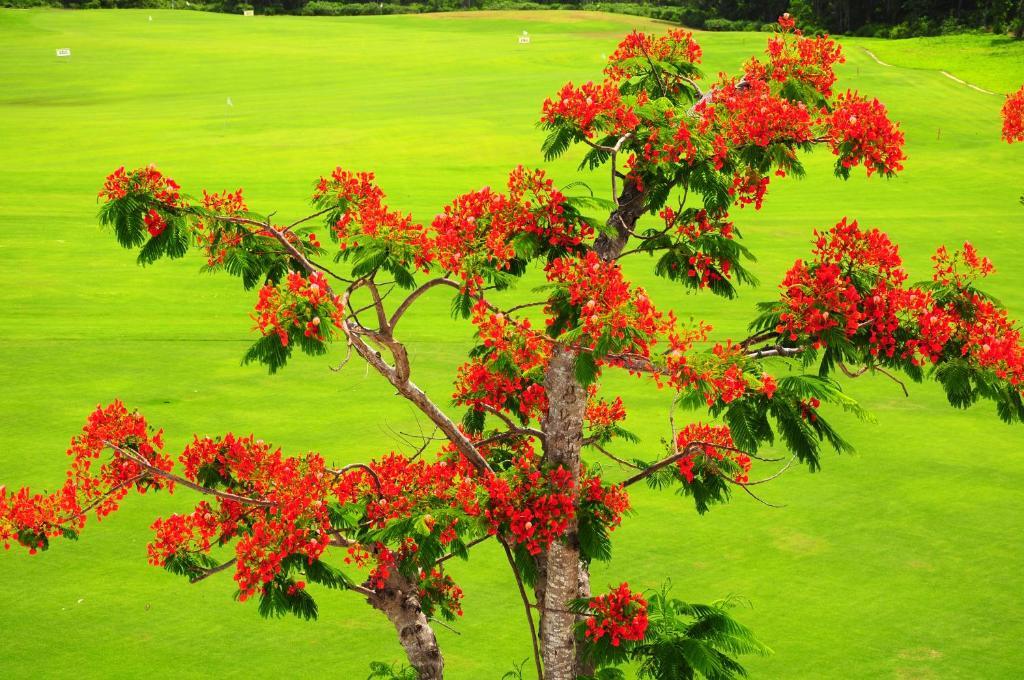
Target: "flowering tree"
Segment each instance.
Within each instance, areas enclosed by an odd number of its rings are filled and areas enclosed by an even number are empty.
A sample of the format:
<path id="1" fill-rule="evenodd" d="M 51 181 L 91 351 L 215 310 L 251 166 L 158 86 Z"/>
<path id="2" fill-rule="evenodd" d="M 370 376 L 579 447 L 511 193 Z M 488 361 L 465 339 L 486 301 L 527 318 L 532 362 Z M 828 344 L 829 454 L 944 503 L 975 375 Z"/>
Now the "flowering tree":
<path id="1" fill-rule="evenodd" d="M 1002 139 L 1008 143 L 1024 142 L 1024 85 L 1019 90 L 1007 96 L 1001 111 L 1003 120 Z"/>
<path id="2" fill-rule="evenodd" d="M 244 358 L 277 371 L 296 349 L 319 356 L 334 348 L 369 365 L 437 428 L 414 455 L 388 453 L 377 459 L 333 469 L 316 453 L 290 457 L 254 436 L 196 436 L 175 460 L 164 449 L 161 432 L 120 402 L 96 409 L 67 452 L 73 458 L 65 484 L 52 494 L 0 488 L 0 541 L 37 552 L 55 537 L 77 537 L 90 513 L 105 517 L 130 493 L 190 488 L 205 497 L 190 511 L 155 520 L 150 563 L 195 581 L 233 569 L 239 600 L 258 599 L 261 615 L 317 616 L 311 589 L 332 588 L 356 592 L 393 623 L 410 664 L 421 678 L 441 678 L 444 664 L 431 623 L 460 615 L 461 590 L 445 570 L 449 559 L 470 559 L 472 546 L 491 539 L 502 545 L 523 602 L 539 677 L 556 680 L 585 676 L 616 677 L 615 666 L 633 660 L 647 678 L 730 677 L 743 673 L 735 655 L 765 650 L 721 605 L 691 605 L 658 593 L 643 596 L 623 584 L 604 594 L 591 594 L 588 565 L 611 556 L 610 536 L 630 506 L 628 490 L 640 482 L 690 498 L 701 514 L 739 489 L 747 493 L 797 462 L 816 469 L 824 445 L 844 452 L 851 447 L 827 419 L 831 408 L 862 413 L 834 375 L 935 378 L 958 408 L 988 399 L 1007 423 L 1024 418 L 1024 351 L 1019 330 L 977 285 L 994 267 L 970 246 L 935 253 L 932 281 L 909 285 L 896 245 L 883 233 L 846 219 L 813 234 L 810 254 L 787 271 L 776 301 L 760 306 L 744 339 L 716 340 L 706 323 L 682 324 L 623 275 L 626 257 L 652 262 L 654 272 L 686 289 L 729 299 L 756 280 L 730 210 L 762 206 L 771 178 L 805 173 L 799 154 L 824 145 L 836 156 L 835 173 L 844 180 L 857 168 L 887 177 L 901 170 L 903 136 L 878 100 L 833 90 L 841 49 L 827 37 L 805 37 L 785 15 L 764 56 L 744 63 L 740 73 L 702 84 L 699 47 L 688 31 L 628 35 L 609 59 L 601 83 L 569 84 L 543 105 L 544 151 L 549 159 L 580 148 L 583 165 L 611 180 L 610 217 L 598 222 L 583 213 L 601 201 L 565 195 L 543 171 L 515 168 L 502 192 L 488 187 L 458 196 L 427 226 L 388 206 L 372 175 L 338 168 L 315 183 L 312 214 L 285 225 L 250 210 L 241 190 L 190 197 L 155 167 L 114 171 L 102 186 L 100 219 L 143 264 L 201 249 L 208 269 L 235 275 L 258 294 L 253 318 L 259 337 Z M 415 384 L 401 322 L 432 288 L 451 290 L 453 316 L 470 320 L 477 343 L 457 373 L 450 402 L 464 413 L 458 420 Z M 661 452 L 633 461 L 614 453 L 618 442 L 633 442 L 622 398 L 601 394 L 601 376 L 623 370 L 663 390 L 672 405 L 705 414 L 686 423 L 672 410 Z M 509 307 L 494 300 L 533 269 L 541 269 L 547 286 Z M 612 484 L 597 461 L 606 458 L 629 475 Z M 767 458 L 767 447 L 787 449 L 792 457 Z M 1007 139 L 1020 137 L 1020 123 L 1008 122 Z"/>

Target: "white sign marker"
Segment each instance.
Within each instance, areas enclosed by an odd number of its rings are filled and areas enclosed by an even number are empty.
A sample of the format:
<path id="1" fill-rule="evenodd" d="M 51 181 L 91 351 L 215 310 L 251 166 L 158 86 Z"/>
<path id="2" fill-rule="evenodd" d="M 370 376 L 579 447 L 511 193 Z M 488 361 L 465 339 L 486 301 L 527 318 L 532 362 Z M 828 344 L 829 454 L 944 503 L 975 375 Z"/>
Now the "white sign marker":
<path id="1" fill-rule="evenodd" d="M 247 17 L 251 17 L 254 16 L 254 10 L 243 10 L 243 15 Z"/>
<path id="2" fill-rule="evenodd" d="M 527 31 L 524 30 L 522 34 L 519 38 L 519 44 L 530 44 L 530 38 Z"/>
<path id="3" fill-rule="evenodd" d="M 56 57 L 71 57 L 71 50 L 68 48 L 60 48 L 56 50 Z"/>

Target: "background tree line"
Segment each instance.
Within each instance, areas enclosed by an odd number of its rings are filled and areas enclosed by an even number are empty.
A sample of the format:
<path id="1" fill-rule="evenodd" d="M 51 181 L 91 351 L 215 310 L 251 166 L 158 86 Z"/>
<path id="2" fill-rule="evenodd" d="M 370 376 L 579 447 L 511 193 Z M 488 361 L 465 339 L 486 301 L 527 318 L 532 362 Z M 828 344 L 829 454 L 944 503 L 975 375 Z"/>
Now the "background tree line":
<path id="1" fill-rule="evenodd" d="M 704 30 L 771 30 L 781 13 L 790 12 L 806 30 L 827 31 L 836 34 L 898 38 L 946 34 L 980 30 L 1001 34 L 1011 33 L 1017 39 L 1024 37 L 1024 0 L 619 0 L 612 2 L 585 0 L 393 0 L 376 1 L 352 0 L 0 0 L 0 6 L 16 7 L 47 6 L 74 8 L 170 8 L 228 12 L 232 13 L 252 9 L 261 14 L 360 15 L 434 12 L 482 9 L 499 10 L 532 9 L 584 9 L 646 16 Z"/>

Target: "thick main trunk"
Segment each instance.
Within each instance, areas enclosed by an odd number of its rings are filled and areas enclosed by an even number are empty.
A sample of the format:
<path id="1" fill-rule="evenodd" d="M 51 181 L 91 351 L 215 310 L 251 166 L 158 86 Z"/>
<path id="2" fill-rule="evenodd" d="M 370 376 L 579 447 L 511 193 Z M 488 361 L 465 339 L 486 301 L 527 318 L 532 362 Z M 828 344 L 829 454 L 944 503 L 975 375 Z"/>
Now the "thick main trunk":
<path id="1" fill-rule="evenodd" d="M 570 600 L 590 597 L 589 567 L 580 558 L 577 523 L 572 521 L 562 541 L 553 542 L 548 551 L 537 559 L 538 575 L 535 589 L 538 607 L 541 613 L 540 640 L 546 680 L 574 680 L 580 675 L 593 674 L 593 665 L 577 653 L 574 626 L 578 618 L 567 609 Z M 550 405 L 544 423 L 545 440 L 544 449 L 546 463 L 560 465 L 571 471 L 575 480 L 579 481 L 586 391 L 575 378 L 575 351 L 558 347 L 553 355 L 545 376 L 545 391 Z M 594 249 L 601 259 L 612 260 L 621 254 L 644 208 L 646 195 L 627 179 L 618 200 L 618 206 L 607 222 L 614 230 L 614 234 L 602 233 L 595 242 Z"/>
<path id="2" fill-rule="evenodd" d="M 589 599 L 591 595 L 589 564 L 581 559 L 578 564 L 577 591 L 576 597 L 580 599 Z M 596 670 L 594 662 L 586 656 L 577 654 L 576 671 L 576 676 L 592 676 Z M 577 621 L 583 618 L 583 616 L 578 616 Z"/>
<path id="3" fill-rule="evenodd" d="M 574 633 L 575 615 L 568 610 L 569 602 L 578 597 L 580 561 L 577 524 L 574 519 L 570 524 L 563 539 L 553 542 L 546 553 L 540 557 L 541 565 L 538 583 L 538 599 L 541 609 L 541 645 L 545 671 L 545 680 L 574 680 L 576 676 L 576 642 Z M 564 467 L 572 473 L 574 479 L 579 479 L 583 421 L 587 393 L 576 379 L 574 369 L 576 353 L 565 348 L 557 348 L 554 353 L 545 377 L 545 389 L 550 404 L 545 420 L 545 461 L 551 465 Z"/>
<path id="4" fill-rule="evenodd" d="M 444 663 L 435 635 L 420 606 L 416 584 L 397 573 L 393 573 L 388 579 L 386 588 L 378 591 L 368 599 L 371 605 L 383 612 L 395 627 L 409 663 L 417 672 L 420 680 L 442 680 Z"/>

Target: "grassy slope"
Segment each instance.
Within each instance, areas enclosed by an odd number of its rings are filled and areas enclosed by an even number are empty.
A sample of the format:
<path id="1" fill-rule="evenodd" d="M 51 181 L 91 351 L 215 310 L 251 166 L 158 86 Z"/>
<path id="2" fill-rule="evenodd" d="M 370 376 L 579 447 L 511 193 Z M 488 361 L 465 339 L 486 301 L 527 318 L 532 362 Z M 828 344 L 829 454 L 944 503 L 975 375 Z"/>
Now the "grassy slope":
<path id="1" fill-rule="evenodd" d="M 540 164 L 539 134 L 533 126 L 541 101 L 565 81 L 594 79 L 619 36 L 643 19 L 602 15 L 516 13 L 346 19 L 261 18 L 149 11 L 86 12 L 4 11 L 0 13 L 0 145 L 9 161 L 0 166 L 0 480 L 10 485 L 55 486 L 62 478 L 65 444 L 93 404 L 119 396 L 166 428 L 172 448 L 195 432 L 252 431 L 294 453 L 315 448 L 340 462 L 366 458 L 398 445 L 383 426 L 415 430 L 414 417 L 372 376 L 353 366 L 336 376 L 322 360 L 300 359 L 276 378 L 236 363 L 250 340 L 246 315 L 254 299 L 224 277 L 197 277 L 198 260 L 160 264 L 144 271 L 96 227 L 94 195 L 104 174 L 118 165 L 157 162 L 190 190 L 245 187 L 253 208 L 299 216 L 313 178 L 337 164 L 375 170 L 393 202 L 426 220 L 457 192 L 497 181 L 517 162 Z M 1024 510 L 1020 430 L 999 425 L 987 407 L 952 413 L 931 386 L 912 386 L 913 400 L 903 399 L 893 384 L 860 382 L 850 387 L 880 417 L 879 425 L 849 425 L 859 456 L 827 459 L 819 476 L 796 471 L 764 491 L 779 511 L 739 499 L 701 519 L 679 498 L 639 490 L 634 497 L 639 513 L 619 531 L 615 562 L 595 568 L 596 586 L 628 580 L 643 588 L 672 576 L 678 596 L 698 600 L 740 592 L 756 605 L 742 615 L 778 653 L 750 664 L 758 677 L 977 677 L 1014 677 L 1022 661 L 1017 546 Z M 253 606 L 232 605 L 227 578 L 192 586 L 144 564 L 149 524 L 155 516 L 188 508 L 185 496 L 131 498 L 121 512 L 39 558 L 13 552 L 0 558 L 0 666 L 5 676 L 290 676 L 315 672 L 360 678 L 370 659 L 398 659 L 399 652 L 386 621 L 349 595 L 323 594 L 319 623 L 260 620 Z M 1018 316 L 1024 315 L 1024 256 L 1015 246 L 1024 213 L 1015 200 L 1024 184 L 1020 150 L 998 143 L 998 101 L 933 73 L 879 67 L 859 50 L 850 50 L 845 83 L 882 98 L 906 128 L 911 159 L 899 180 L 835 182 L 825 154 L 812 158 L 808 180 L 779 182 L 763 212 L 738 215 L 765 285 L 730 306 L 706 296 L 685 297 L 633 267 L 659 299 L 736 337 L 755 301 L 774 295 L 772 283 L 806 249 L 810 230 L 849 215 L 886 229 L 902 243 L 912 276 L 925 276 L 932 247 L 969 238 L 1001 268 L 991 287 Z M 439 631 L 453 679 L 494 678 L 529 652 L 510 577 L 493 546 L 481 546 L 471 563 L 454 567 L 468 594 L 460 635 Z M 408 320 L 419 382 L 442 400 L 469 336 L 464 325 L 448 321 L 441 294 Z M 631 381 L 616 379 L 635 415 L 630 426 L 652 445 L 629 453 L 654 457 L 668 396 Z M 763 45 L 764 35 L 710 34 L 703 36 L 708 72 L 732 68 Z M 562 181 L 574 178 L 568 159 L 553 166 Z M 56 47 L 72 47 L 72 60 L 57 63 Z M 514 39 L 525 28 L 534 38 L 524 49 Z"/>
<path id="2" fill-rule="evenodd" d="M 883 61 L 896 67 L 929 71 L 946 71 L 966 81 L 998 93 L 1007 93 L 1019 89 L 1024 81 L 1024 41 L 1014 40 L 1008 36 L 998 36 L 978 34 L 956 35 L 899 40 L 851 39 L 850 43 L 870 50 Z"/>

